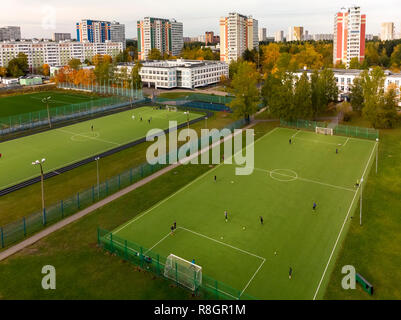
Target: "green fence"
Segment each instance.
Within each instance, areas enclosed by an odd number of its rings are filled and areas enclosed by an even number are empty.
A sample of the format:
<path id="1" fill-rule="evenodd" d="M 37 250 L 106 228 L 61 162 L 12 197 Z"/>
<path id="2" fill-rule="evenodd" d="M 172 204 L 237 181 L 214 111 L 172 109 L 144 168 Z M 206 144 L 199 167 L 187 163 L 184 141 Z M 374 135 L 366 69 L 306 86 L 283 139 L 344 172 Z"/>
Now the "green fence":
<path id="1" fill-rule="evenodd" d="M 179 154 L 179 148 L 171 151 L 168 154 L 159 156 L 158 163 L 154 164 L 145 163 L 137 167 L 125 171 L 99 184 L 65 199 L 46 207 L 44 211 L 36 212 L 28 216 L 4 226 L 0 227 L 0 248 L 6 247 L 25 238 L 27 236 L 39 231 L 47 226 L 79 211 L 118 191 L 119 190 L 135 183 L 161 169 L 167 166 L 171 158 L 173 162 L 184 158 L 190 154 Z M 218 133 L 214 132 L 215 136 L 208 136 L 201 138 L 194 142 L 187 142 L 185 145 L 187 150 L 199 149 L 204 148 L 212 143 L 214 138 L 219 138 Z M 225 127 L 231 131 L 244 125 L 245 121 L 241 119 Z M 196 144 L 197 149 L 191 147 L 192 144 Z"/>
<path id="2" fill-rule="evenodd" d="M 327 127 L 327 123 L 323 122 L 314 121 L 306 120 L 300 120 L 288 121 L 281 119 L 280 120 L 280 124 L 281 126 L 298 128 L 298 129 L 302 129 L 314 131 L 316 127 Z"/>
<path id="3" fill-rule="evenodd" d="M 344 125 L 337 125 L 334 129 L 334 133 L 338 135 L 343 135 L 347 136 L 364 138 L 369 139 L 375 140 L 379 138 L 379 131 L 375 129 L 371 128 L 356 127 Z"/>
<path id="4" fill-rule="evenodd" d="M 102 112 L 122 107 L 130 104 L 129 98 L 124 97 L 115 96 L 111 97 L 73 104 L 52 108 L 49 109 L 51 123 L 73 119 L 84 116 Z M 22 130 L 26 130 L 45 125 L 49 125 L 49 117 L 47 109 L 33 112 L 0 118 L 0 135 L 6 134 Z"/>
<path id="5" fill-rule="evenodd" d="M 375 129 L 369 128 L 358 127 L 343 125 L 336 125 L 333 130 L 334 134 L 338 135 L 342 135 L 352 137 L 364 138 L 369 139 L 375 140 L 379 138 L 379 131 Z M 300 120 L 288 121 L 281 119 L 279 124 L 282 126 L 295 128 L 309 130 L 314 131 L 316 127 L 327 127 L 327 122 L 322 122 L 306 120 Z"/>
<path id="6" fill-rule="evenodd" d="M 179 276 L 177 272 L 177 278 L 173 280 L 164 276 L 164 267 L 166 263 L 167 257 L 158 254 L 140 245 L 117 236 L 108 231 L 98 228 L 97 240 L 100 247 L 109 252 L 118 256 L 124 260 L 133 264 L 160 277 L 164 278 L 179 285 Z M 196 285 L 197 290 L 195 292 L 196 295 L 206 299 L 253 300 L 256 298 L 246 294 L 242 294 L 240 290 L 234 288 L 202 273 L 202 282 L 200 286 Z"/>
<path id="7" fill-rule="evenodd" d="M 227 105 L 235 98 L 231 96 L 210 95 L 206 94 L 197 94 L 193 93 L 195 94 L 189 94 L 185 96 L 174 98 L 157 97 L 155 102 L 165 103 L 163 102 L 183 101 L 195 101 L 211 103 Z"/>
<path id="8" fill-rule="evenodd" d="M 118 82 L 110 80 L 111 81 L 104 81 L 100 83 L 94 83 L 87 85 L 81 85 L 83 84 L 76 85 L 72 83 L 68 83 L 66 82 L 57 84 L 58 88 L 69 90 L 73 90 L 91 92 L 102 94 L 117 96 L 127 97 L 133 100 L 140 100 L 144 98 L 142 89 L 130 88 L 126 87 L 127 82 Z"/>

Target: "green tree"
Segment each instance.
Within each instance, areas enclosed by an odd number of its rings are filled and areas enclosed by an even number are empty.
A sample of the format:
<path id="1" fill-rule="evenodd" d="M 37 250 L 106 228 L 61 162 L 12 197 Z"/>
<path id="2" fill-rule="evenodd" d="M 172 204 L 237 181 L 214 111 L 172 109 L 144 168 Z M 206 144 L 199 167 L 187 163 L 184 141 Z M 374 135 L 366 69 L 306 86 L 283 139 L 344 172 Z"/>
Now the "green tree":
<path id="1" fill-rule="evenodd" d="M 382 98 L 380 104 L 377 120 L 377 126 L 381 128 L 393 128 L 397 121 L 397 109 L 399 101 L 396 90 L 396 87 L 389 87 L 389 88 Z"/>
<path id="2" fill-rule="evenodd" d="M 271 80 L 270 87 L 268 97 L 268 103 L 269 109 L 272 115 L 281 119 L 290 120 L 295 120 L 296 118 L 294 111 L 294 76 L 290 73 L 284 72 L 276 74 L 277 78 Z"/>
<path id="3" fill-rule="evenodd" d="M 401 43 L 394 48 L 393 54 L 392 52 L 391 57 L 391 64 L 396 67 L 401 67 Z"/>
<path id="4" fill-rule="evenodd" d="M 160 52 L 157 48 L 153 48 L 149 51 L 148 55 L 148 59 L 151 60 L 162 60 L 163 58 Z"/>
<path id="5" fill-rule="evenodd" d="M 259 75 L 254 64 L 247 62 L 243 62 L 239 64 L 237 73 L 234 76 L 232 83 L 232 87 L 231 92 L 234 94 L 235 98 L 231 101 L 229 105 L 232 109 L 234 113 L 237 117 L 242 117 L 249 122 L 250 120 L 250 116 L 256 112 L 260 101 L 259 91 L 257 87 Z"/>
<path id="6" fill-rule="evenodd" d="M 350 60 L 350 64 L 349 69 L 360 69 L 361 65 L 360 66 L 359 58 L 357 57 L 355 57 Z"/>
<path id="7" fill-rule="evenodd" d="M 312 102 L 312 95 L 311 84 L 309 80 L 306 72 L 305 71 L 297 81 L 295 86 L 294 97 L 293 102 L 294 100 L 294 108 L 293 112 L 294 112 L 293 116 L 296 118 L 309 118 L 313 115 Z"/>
<path id="8" fill-rule="evenodd" d="M 351 87 L 350 100 L 351 105 L 353 110 L 354 111 L 360 114 L 361 114 L 364 104 L 363 86 L 363 81 L 361 77 L 356 77 Z"/>
<path id="9" fill-rule="evenodd" d="M 94 73 L 96 77 L 97 82 L 100 84 L 108 83 L 109 80 L 113 78 L 112 75 L 112 65 L 108 62 L 103 62 L 98 64 L 97 64 L 94 70 Z"/>
<path id="10" fill-rule="evenodd" d="M 142 87 L 142 83 L 140 74 L 139 73 L 143 65 L 138 61 L 137 60 L 132 70 L 131 75 L 132 80 L 133 84 L 133 88 L 134 88 L 138 89 Z"/>
<path id="11" fill-rule="evenodd" d="M 73 58 L 75 59 L 71 59 L 68 64 L 69 65 L 71 69 L 75 70 L 79 70 L 79 69 L 81 65 L 81 61 L 79 59 Z"/>
<path id="12" fill-rule="evenodd" d="M 16 58 L 13 59 L 9 61 L 7 69 L 8 74 L 13 77 L 17 77 L 24 76 L 28 71 L 28 59 L 27 55 L 23 53 L 19 53 Z"/>

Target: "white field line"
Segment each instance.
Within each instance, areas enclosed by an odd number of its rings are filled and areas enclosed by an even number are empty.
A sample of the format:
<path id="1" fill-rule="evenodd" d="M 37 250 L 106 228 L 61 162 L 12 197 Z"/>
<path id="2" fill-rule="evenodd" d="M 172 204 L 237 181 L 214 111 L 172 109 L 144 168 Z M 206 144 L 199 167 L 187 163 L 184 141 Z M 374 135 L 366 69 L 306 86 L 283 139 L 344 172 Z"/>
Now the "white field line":
<path id="1" fill-rule="evenodd" d="M 350 139 L 351 138 L 347 138 L 346 142 L 341 146 L 343 147 L 347 144 Z"/>
<path id="2" fill-rule="evenodd" d="M 312 183 L 318 184 L 330 187 L 344 190 L 357 193 L 356 192 L 357 190 L 352 189 L 345 187 L 334 185 L 318 181 L 314 180 L 306 179 L 307 178 L 302 178 L 298 176 L 295 180 L 299 180 Z M 257 168 L 254 168 L 254 170 L 266 172 L 270 174 L 274 174 L 287 177 L 296 178 L 293 176 L 281 173 L 275 172 L 269 170 Z"/>
<path id="3" fill-rule="evenodd" d="M 170 232 L 160 240 L 145 252 L 145 254 L 153 249 L 163 241 L 169 236 L 171 235 L 171 232 Z"/>
<path id="4" fill-rule="evenodd" d="M 111 144 L 119 146 L 121 146 L 121 144 L 114 142 L 106 140 L 101 139 L 87 135 L 76 133 L 62 129 L 56 129 L 56 131 L 58 131 L 74 136 L 80 136 L 85 138 L 94 140 Z"/>
<path id="5" fill-rule="evenodd" d="M 248 287 L 249 285 L 252 281 L 261 268 L 265 262 L 266 260 L 264 259 L 256 271 L 248 282 L 244 288 L 241 292 L 240 297 L 243 294 Z"/>
<path id="6" fill-rule="evenodd" d="M 195 234 L 199 236 L 215 242 L 241 252 L 255 257 L 262 260 L 264 260 L 266 259 L 262 257 L 247 251 L 236 247 L 226 243 L 220 241 L 207 236 L 194 231 L 186 228 L 184 227 L 177 227 L 177 229 L 182 229 L 191 233 Z"/>
<path id="7" fill-rule="evenodd" d="M 313 300 L 315 300 L 320 288 L 321 284 L 322 283 L 326 273 L 329 265 L 334 254 L 335 250 L 340 238 L 349 215 L 354 202 L 358 193 L 356 191 L 355 193 L 351 203 L 341 228 L 334 245 L 332 250 L 325 268 L 317 288 L 313 298 Z M 362 177 L 362 179 L 365 175 L 371 159 L 377 145 L 377 141 L 373 148 L 371 153 L 364 170 Z M 360 187 L 360 185 L 357 190 L 358 191 Z"/>
<path id="8" fill-rule="evenodd" d="M 293 138 L 300 132 L 300 131 L 301 130 L 297 130 L 297 132 L 290 137 Z"/>
<path id="9" fill-rule="evenodd" d="M 298 137 L 296 140 L 302 140 L 310 142 L 319 143 L 327 144 L 332 145 L 338 145 L 338 143 L 327 142 L 323 141 L 315 140 L 311 139 L 307 139 Z"/>
<path id="10" fill-rule="evenodd" d="M 161 205 L 180 193 L 189 187 L 196 182 L 202 179 L 207 175 L 208 175 L 225 163 L 223 162 L 218 165 L 212 169 L 208 171 L 180 189 L 168 197 L 164 199 L 147 210 L 140 215 L 123 225 L 119 228 L 113 231 L 113 233 L 117 233 L 125 228 L 134 222 L 146 215 Z M 223 138 L 224 141 L 220 140 L 205 148 L 180 161 L 184 161 L 186 159 L 190 159 L 203 153 L 207 151 L 217 145 L 222 143 L 222 142 L 232 138 L 236 134 L 242 133 L 242 130 Z M 255 143 L 265 137 L 277 129 L 276 127 L 265 135 L 253 143 Z"/>

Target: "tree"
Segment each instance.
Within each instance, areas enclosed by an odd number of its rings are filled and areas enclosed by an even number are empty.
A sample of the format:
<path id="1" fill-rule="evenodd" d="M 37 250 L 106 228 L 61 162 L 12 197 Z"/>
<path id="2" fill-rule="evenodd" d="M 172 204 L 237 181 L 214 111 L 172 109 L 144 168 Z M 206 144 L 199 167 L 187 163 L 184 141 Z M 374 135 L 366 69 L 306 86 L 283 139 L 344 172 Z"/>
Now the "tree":
<path id="1" fill-rule="evenodd" d="M 296 83 L 295 87 L 294 96 L 294 100 L 293 98 L 294 104 L 293 117 L 298 118 L 309 118 L 313 115 L 312 104 L 312 93 L 311 86 L 308 77 L 305 71 L 301 76 Z"/>
<path id="2" fill-rule="evenodd" d="M 42 71 L 44 76 L 49 76 L 50 72 L 50 66 L 47 64 L 43 64 L 42 69 Z"/>
<path id="3" fill-rule="evenodd" d="M 351 85 L 350 102 L 354 112 L 361 114 L 362 110 L 364 106 L 364 101 L 363 88 L 362 86 L 363 82 L 361 77 L 356 77 L 354 80 L 352 87 Z"/>
<path id="4" fill-rule="evenodd" d="M 96 79 L 98 83 L 105 83 L 109 81 L 112 77 L 112 67 L 110 63 L 106 62 L 103 62 L 96 65 L 94 72 Z"/>
<path id="5" fill-rule="evenodd" d="M 400 68 L 401 66 L 401 44 L 400 44 L 396 46 L 392 54 L 391 55 L 391 65 L 395 67 Z"/>
<path id="6" fill-rule="evenodd" d="M 241 62 L 238 68 L 238 70 L 233 79 L 231 92 L 234 94 L 235 98 L 231 101 L 229 105 L 232 109 L 234 113 L 237 117 L 243 117 L 248 123 L 250 120 L 250 116 L 256 112 L 260 101 L 259 91 L 257 86 L 259 75 L 254 64 L 249 62 Z"/>
<path id="7" fill-rule="evenodd" d="M 81 61 L 78 59 L 74 58 L 70 60 L 68 64 L 71 69 L 75 70 L 79 70 L 79 69 L 81 65 Z"/>
<path id="8" fill-rule="evenodd" d="M 153 48 L 149 51 L 148 55 L 148 59 L 151 60 L 162 60 L 163 58 L 160 52 L 157 48 Z"/>
<path id="9" fill-rule="evenodd" d="M 361 65 L 360 66 L 359 58 L 357 57 L 355 57 L 350 60 L 350 64 L 349 69 L 360 69 Z"/>
<path id="10" fill-rule="evenodd" d="M 280 56 L 280 49 L 279 45 L 275 43 L 271 43 L 271 44 L 262 47 L 263 57 L 262 65 L 265 72 L 269 72 L 273 70 Z"/>
<path id="11" fill-rule="evenodd" d="M 7 73 L 13 77 L 17 77 L 24 76 L 28 71 L 28 59 L 27 55 L 23 53 L 19 53 L 16 58 L 13 59 L 9 61 L 7 69 Z"/>
<path id="12" fill-rule="evenodd" d="M 239 68 L 239 67 L 243 62 L 243 60 L 241 59 L 236 59 L 238 60 L 233 60 L 230 62 L 229 69 L 229 78 L 232 79 L 233 79 Z"/>
<path id="13" fill-rule="evenodd" d="M 397 90 L 396 86 L 389 86 L 387 91 L 381 99 L 378 113 L 376 126 L 380 128 L 393 128 L 397 121 L 397 109 L 399 101 L 396 90 Z"/>
<path id="14" fill-rule="evenodd" d="M 269 109 L 272 115 L 281 119 L 290 120 L 296 119 L 294 112 L 294 76 L 290 73 L 284 72 L 283 72 L 272 75 L 270 78 L 268 87 L 264 88 L 264 93 L 268 103 Z"/>
<path id="15" fill-rule="evenodd" d="M 252 51 L 247 48 L 244 52 L 242 56 L 243 60 L 246 61 L 251 62 L 255 62 L 255 59 L 253 51 Z"/>
<path id="16" fill-rule="evenodd" d="M 7 68 L 3 67 L 0 67 L 0 77 L 5 77 L 7 74 Z"/>
<path id="17" fill-rule="evenodd" d="M 142 83 L 140 74 L 139 74 L 141 69 L 143 65 L 139 62 L 141 61 L 136 61 L 136 62 L 132 70 L 131 75 L 133 86 L 136 89 L 138 89 L 142 87 Z"/>

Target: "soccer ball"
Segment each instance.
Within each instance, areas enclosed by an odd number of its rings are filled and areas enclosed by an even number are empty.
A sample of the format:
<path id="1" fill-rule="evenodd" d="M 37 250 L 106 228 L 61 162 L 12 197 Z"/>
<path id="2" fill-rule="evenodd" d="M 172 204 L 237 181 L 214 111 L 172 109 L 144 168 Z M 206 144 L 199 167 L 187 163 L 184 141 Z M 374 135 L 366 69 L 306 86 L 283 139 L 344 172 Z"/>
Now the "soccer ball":
<path id="1" fill-rule="evenodd" d="M 221 237 L 221 240 L 223 240 L 223 237 Z"/>
<path id="2" fill-rule="evenodd" d="M 232 185 L 234 182 L 235 181 L 231 181 Z"/>
<path id="3" fill-rule="evenodd" d="M 277 255 L 277 251 L 276 252 L 275 250 L 274 255 Z"/>
<path id="4" fill-rule="evenodd" d="M 243 229 L 244 230 L 247 228 L 244 226 Z"/>

